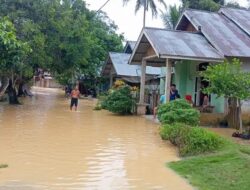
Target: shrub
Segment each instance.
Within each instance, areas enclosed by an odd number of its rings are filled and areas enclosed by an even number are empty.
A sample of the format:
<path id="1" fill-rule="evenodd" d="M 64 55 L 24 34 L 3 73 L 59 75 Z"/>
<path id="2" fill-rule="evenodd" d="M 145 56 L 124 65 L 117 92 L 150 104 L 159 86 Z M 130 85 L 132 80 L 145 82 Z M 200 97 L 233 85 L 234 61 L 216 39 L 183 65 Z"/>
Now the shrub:
<path id="1" fill-rule="evenodd" d="M 102 96 L 101 99 L 98 100 L 100 104 L 102 109 L 107 109 L 106 101 L 108 96 Z"/>
<path id="2" fill-rule="evenodd" d="M 211 152 L 219 149 L 223 142 L 222 138 L 215 134 L 204 129 L 205 128 L 196 127 L 192 127 L 184 124 L 178 123 L 171 125 L 164 125 L 161 129 L 160 134 L 163 140 L 170 140 L 170 142 L 178 147 L 180 155 L 183 156 L 188 156 Z"/>
<path id="3" fill-rule="evenodd" d="M 180 123 L 184 123 L 190 125 L 198 125 L 199 123 L 200 114 L 199 113 L 196 109 L 192 108 L 190 104 L 185 100 L 181 99 L 176 99 L 178 100 L 172 101 L 166 104 L 162 104 L 159 108 L 157 112 L 159 121 L 164 124 Z"/>
<path id="4" fill-rule="evenodd" d="M 102 110 L 102 106 L 100 102 L 98 101 L 95 107 L 94 106 L 94 110 L 99 111 L 97 110 Z"/>
<path id="5" fill-rule="evenodd" d="M 0 168 L 7 168 L 9 166 L 6 164 L 0 164 Z"/>
<path id="6" fill-rule="evenodd" d="M 122 86 L 120 87 L 111 91 L 110 92 L 106 99 L 103 103 L 105 105 L 106 109 L 114 113 L 123 114 L 130 114 L 134 105 L 135 105 L 135 102 L 131 94 L 130 89 L 128 86 Z"/>

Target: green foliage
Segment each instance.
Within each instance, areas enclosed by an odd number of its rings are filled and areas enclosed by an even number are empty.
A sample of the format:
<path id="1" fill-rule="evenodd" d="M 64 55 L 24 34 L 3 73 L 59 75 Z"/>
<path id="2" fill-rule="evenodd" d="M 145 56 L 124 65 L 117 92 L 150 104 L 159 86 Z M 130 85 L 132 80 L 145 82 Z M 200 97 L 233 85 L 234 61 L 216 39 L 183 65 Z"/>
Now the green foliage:
<path id="1" fill-rule="evenodd" d="M 234 8 L 247 9 L 245 7 L 239 6 L 241 5 L 237 2 L 235 2 L 231 1 L 233 2 L 228 2 L 226 5 L 226 7 Z"/>
<path id="2" fill-rule="evenodd" d="M 202 10 L 211 11 L 218 11 L 221 6 L 224 5 L 224 0 L 181 0 L 182 4 L 181 5 L 177 7 L 177 5 L 172 6 L 170 5 L 169 7 L 165 6 L 165 10 L 163 11 L 161 11 L 161 17 L 166 28 L 170 29 L 174 29 L 182 13 L 182 11 L 186 9 L 187 8 Z M 225 6 L 232 7 L 236 7 L 239 5 L 236 3 L 229 3 Z"/>
<path id="3" fill-rule="evenodd" d="M 219 136 L 204 129 L 199 127 L 194 127 L 188 126 L 184 124 L 176 123 L 177 124 L 168 125 L 164 125 L 161 129 L 160 134 L 163 140 L 170 140 L 170 142 L 178 147 L 180 155 L 183 156 L 188 156 L 195 155 L 203 153 L 208 153 L 219 149 L 223 143 L 223 141 Z"/>
<path id="4" fill-rule="evenodd" d="M 23 63 L 28 54 L 31 50 L 27 43 L 22 42 L 21 40 L 17 39 L 16 32 L 15 28 L 12 22 L 6 17 L 0 19 L 0 53 L 1 51 L 0 58 L 0 65 L 1 71 L 0 69 L 0 74 L 5 76 L 10 77 L 11 73 L 16 74 L 20 73 L 23 68 L 26 68 L 26 72 L 24 72 L 25 75 L 28 69 L 29 69 L 26 64 L 25 66 Z"/>
<path id="5" fill-rule="evenodd" d="M 29 56 L 25 59 L 25 65 L 29 65 L 32 69 L 39 68 L 43 68 L 49 70 L 58 80 L 62 84 L 68 83 L 69 80 L 79 78 L 84 75 L 94 78 L 98 75 L 98 71 L 101 66 L 101 62 L 105 60 L 108 51 L 118 51 L 122 49 L 122 44 L 123 36 L 116 34 L 117 27 L 103 12 L 97 15 L 94 11 L 90 11 L 86 6 L 85 1 L 79 0 L 72 1 L 70 0 L 11 0 L 0 0 L 0 16 L 8 16 L 14 24 L 17 30 L 17 38 L 28 43 L 33 50 Z"/>
<path id="6" fill-rule="evenodd" d="M 200 115 L 198 111 L 195 109 L 191 107 L 191 106 L 186 100 L 182 99 L 178 99 L 174 101 L 170 101 L 170 102 L 166 104 L 162 104 L 159 108 L 157 112 L 158 118 L 161 123 L 166 124 L 179 123 L 183 123 L 191 125 L 198 125 L 199 123 L 199 119 Z"/>
<path id="7" fill-rule="evenodd" d="M 100 102 L 98 101 L 95 107 L 94 106 L 94 110 L 98 111 L 101 110 L 102 110 L 102 106 Z"/>
<path id="8" fill-rule="evenodd" d="M 210 86 L 209 86 L 205 89 L 206 93 L 210 93 L 209 94 L 213 93 L 217 95 L 219 97 L 236 98 L 241 100 L 248 99 L 250 96 L 250 73 L 248 72 L 244 72 L 241 67 L 241 63 L 239 59 L 234 59 L 230 62 L 225 61 L 224 63 L 213 65 L 208 66 L 206 71 L 202 72 L 201 74 L 204 78 L 206 80 L 210 82 Z"/>
<path id="9" fill-rule="evenodd" d="M 224 0 L 182 0 L 183 7 L 186 8 L 186 7 L 189 8 L 202 10 L 213 11 L 218 11 L 221 5 L 224 5 Z"/>
<path id="10" fill-rule="evenodd" d="M 249 154 L 245 154 L 250 152 L 249 146 L 241 147 L 241 146 L 231 142 L 229 146 L 224 146 L 221 150 L 214 154 L 204 156 L 202 155 L 179 161 L 168 164 L 170 167 L 184 177 L 188 179 L 189 182 L 200 190 L 216 190 L 220 189 L 235 190 L 248 190 L 250 185 L 250 171 L 250 159 Z M 244 155 L 242 152 L 242 148 L 244 149 Z"/>
<path id="11" fill-rule="evenodd" d="M 114 113 L 123 114 L 130 114 L 135 103 L 135 102 L 131 94 L 129 86 L 122 86 L 118 88 L 111 91 L 104 102 L 105 108 L 110 111 Z"/>
<path id="12" fill-rule="evenodd" d="M 98 102 L 100 105 L 102 109 L 107 109 L 107 104 L 106 106 L 107 100 L 106 102 L 108 95 L 108 93 L 104 92 L 106 93 L 99 94 L 98 97 Z"/>
<path id="13" fill-rule="evenodd" d="M 170 29 L 174 29 L 176 25 L 177 24 L 182 12 L 182 8 L 181 6 L 177 7 L 177 5 L 170 5 L 169 7 L 165 7 L 165 10 L 163 11 L 161 11 L 161 17 L 166 28 Z"/>

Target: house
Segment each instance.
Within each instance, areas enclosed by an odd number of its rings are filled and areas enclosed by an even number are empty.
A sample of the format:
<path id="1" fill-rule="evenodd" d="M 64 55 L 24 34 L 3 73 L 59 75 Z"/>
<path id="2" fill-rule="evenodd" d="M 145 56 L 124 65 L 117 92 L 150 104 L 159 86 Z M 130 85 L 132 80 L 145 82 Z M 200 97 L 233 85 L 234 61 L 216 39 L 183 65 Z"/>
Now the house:
<path id="1" fill-rule="evenodd" d="M 113 87 L 112 86 L 114 81 L 120 79 L 127 83 L 128 85 L 133 86 L 139 86 L 140 84 L 141 72 L 141 67 L 138 65 L 130 65 L 128 64 L 131 53 L 132 53 L 136 43 L 137 42 L 129 41 L 126 44 L 122 53 L 114 52 L 109 52 L 107 60 L 103 66 L 101 73 L 101 76 L 104 77 L 109 78 L 109 88 Z M 159 92 L 158 94 L 160 81 L 159 75 L 161 74 L 161 70 L 162 69 L 154 67 L 149 66 L 145 67 L 145 87 L 147 90 L 147 92 L 144 99 L 149 111 L 149 112 L 153 112 L 154 107 L 157 105 L 159 97 Z"/>
<path id="2" fill-rule="evenodd" d="M 111 87 L 112 86 L 114 81 L 118 79 L 124 80 L 127 84 L 131 85 L 138 86 L 140 82 L 141 71 L 141 67 L 137 65 L 129 65 L 128 62 L 132 52 L 135 46 L 135 42 L 129 41 L 125 44 L 124 52 L 120 53 L 116 52 L 109 52 L 107 61 L 105 63 L 103 67 L 101 72 L 101 76 L 108 78 L 109 78 L 109 87 Z M 146 69 L 146 78 L 147 84 L 154 83 L 160 83 L 156 81 L 159 81 L 158 76 L 159 76 L 161 72 L 160 68 L 157 68 L 148 66 Z"/>
<path id="3" fill-rule="evenodd" d="M 188 9 L 184 11 L 177 25 L 175 30 L 171 30 L 152 28 L 144 28 L 141 33 L 134 50 L 130 58 L 129 63 L 133 65 L 140 65 L 143 71 L 146 65 L 157 67 L 166 67 L 165 88 L 165 96 L 169 96 L 170 83 L 175 82 L 182 98 L 186 95 L 191 95 L 196 106 L 200 106 L 202 102 L 201 88 L 209 85 L 199 76 L 199 72 L 205 69 L 208 64 L 214 64 L 222 62 L 225 59 L 239 58 L 243 63 L 243 67 L 246 71 L 250 71 L 250 11 L 240 9 L 226 8 L 222 8 L 217 12 L 211 12 Z M 224 98 L 218 98 L 213 93 L 210 97 L 211 105 L 215 106 L 214 112 L 222 113 L 227 109 L 227 104 Z M 145 114 L 144 97 L 144 88 L 143 84 L 144 80 L 144 73 L 142 73 L 141 84 L 140 103 L 138 107 L 138 113 Z"/>

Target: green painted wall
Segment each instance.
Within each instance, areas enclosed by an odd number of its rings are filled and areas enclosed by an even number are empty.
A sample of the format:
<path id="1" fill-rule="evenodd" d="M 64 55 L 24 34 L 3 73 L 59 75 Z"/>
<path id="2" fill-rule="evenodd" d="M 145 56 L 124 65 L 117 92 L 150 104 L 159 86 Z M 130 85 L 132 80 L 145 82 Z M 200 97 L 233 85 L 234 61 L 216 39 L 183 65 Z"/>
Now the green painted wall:
<path id="1" fill-rule="evenodd" d="M 195 64 L 189 61 L 179 61 L 181 62 L 177 62 L 175 66 L 175 74 L 177 89 L 178 89 L 181 96 L 183 99 L 185 96 L 186 95 L 192 95 L 193 99 L 194 98 L 195 84 L 195 72 L 196 67 Z"/>
<path id="2" fill-rule="evenodd" d="M 165 67 L 161 67 L 161 72 L 160 87 L 160 95 L 163 95 L 165 92 L 165 82 L 166 68 Z"/>
<path id="3" fill-rule="evenodd" d="M 217 96 L 213 94 L 212 96 L 211 94 L 211 105 L 214 106 L 215 106 L 215 112 L 218 113 L 224 113 L 225 107 L 225 98 L 217 98 Z"/>
<path id="4" fill-rule="evenodd" d="M 198 77 L 198 74 L 196 70 L 197 66 L 198 63 L 190 61 L 180 61 L 176 63 L 175 68 L 175 84 L 177 85 L 177 89 L 178 89 L 181 96 L 183 99 L 185 96 L 186 95 L 192 95 L 193 100 L 194 102 L 195 96 L 195 87 L 196 77 Z M 224 111 L 224 98 L 216 98 L 216 95 L 211 95 L 211 105 L 215 106 L 215 112 L 219 113 L 223 113 Z"/>

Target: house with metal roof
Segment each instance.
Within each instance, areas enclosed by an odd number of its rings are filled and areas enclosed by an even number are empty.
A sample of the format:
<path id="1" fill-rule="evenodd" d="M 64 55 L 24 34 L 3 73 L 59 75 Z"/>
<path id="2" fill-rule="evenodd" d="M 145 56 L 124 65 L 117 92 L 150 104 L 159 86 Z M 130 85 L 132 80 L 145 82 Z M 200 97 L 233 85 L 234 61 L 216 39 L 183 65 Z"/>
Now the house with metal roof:
<path id="1" fill-rule="evenodd" d="M 210 85 L 199 76 L 199 71 L 202 71 L 209 64 L 214 64 L 222 62 L 226 59 L 239 58 L 243 63 L 243 68 L 250 72 L 250 11 L 246 10 L 227 8 L 222 8 L 217 12 L 211 12 L 188 9 L 184 11 L 177 25 L 175 30 L 170 30 L 154 28 L 144 28 L 141 33 L 129 60 L 129 64 L 136 65 L 140 65 L 142 70 L 140 99 L 137 112 L 142 114 L 145 113 L 144 98 L 144 88 L 143 84 L 145 80 L 144 73 L 146 66 L 165 67 L 164 88 L 164 94 L 169 98 L 170 86 L 171 83 L 175 83 L 182 98 L 187 95 L 191 96 L 193 101 L 196 106 L 201 106 L 203 102 L 201 88 Z M 224 112 L 225 108 L 225 101 L 222 97 L 218 99 L 213 93 L 210 97 L 210 103 L 215 107 L 214 112 Z"/>
<path id="2" fill-rule="evenodd" d="M 136 41 L 127 41 L 125 46 L 124 49 L 124 53 L 129 53 L 130 55 L 133 51 L 135 47 L 136 43 Z"/>
<path id="3" fill-rule="evenodd" d="M 131 53 L 132 53 L 135 46 L 136 42 L 128 41 L 126 44 L 122 53 L 114 52 L 109 52 L 108 57 L 102 68 L 101 75 L 102 76 L 108 78 L 109 78 L 109 88 L 112 87 L 114 81 L 118 79 L 120 79 L 132 86 L 139 86 L 140 84 L 141 72 L 141 67 L 138 65 L 132 65 L 128 64 Z M 158 99 L 158 90 L 160 82 L 160 78 L 159 77 L 161 73 L 161 69 L 156 67 L 147 66 L 145 72 L 145 85 L 148 90 L 147 98 L 146 102 L 150 110 L 152 111 L 157 101 L 152 101 Z"/>
<path id="4" fill-rule="evenodd" d="M 102 68 L 101 75 L 104 77 L 109 77 L 110 79 L 110 88 L 112 85 L 114 80 L 118 79 L 122 79 L 123 80 L 129 84 L 134 85 L 136 85 L 140 83 L 141 70 L 141 67 L 137 65 L 129 65 L 128 62 L 132 52 L 133 52 L 136 42 L 132 41 L 127 41 L 124 48 L 123 52 L 109 52 L 108 57 Z M 158 68 L 150 66 L 146 67 L 146 81 L 156 80 L 160 80 L 158 78 L 161 72 L 160 68 Z"/>
<path id="5" fill-rule="evenodd" d="M 110 86 L 112 86 L 114 80 L 119 79 L 121 79 L 129 84 L 134 85 L 136 85 L 140 83 L 141 69 L 141 67 L 137 65 L 129 65 L 128 62 L 131 55 L 132 54 L 125 53 L 109 52 L 108 58 L 103 68 L 102 72 L 102 76 L 106 77 L 110 77 Z M 146 81 L 149 81 L 153 79 L 157 79 L 157 76 L 159 76 L 161 71 L 160 72 L 160 68 L 159 68 L 148 66 L 146 69 Z"/>

